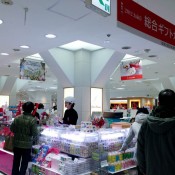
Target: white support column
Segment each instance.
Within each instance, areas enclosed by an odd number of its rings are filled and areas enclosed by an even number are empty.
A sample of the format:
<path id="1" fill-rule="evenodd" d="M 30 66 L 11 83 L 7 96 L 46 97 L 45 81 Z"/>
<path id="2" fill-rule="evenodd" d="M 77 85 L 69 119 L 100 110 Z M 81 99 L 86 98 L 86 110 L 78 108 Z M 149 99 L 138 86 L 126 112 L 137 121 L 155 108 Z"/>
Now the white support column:
<path id="1" fill-rule="evenodd" d="M 78 123 L 83 120 L 90 120 L 90 106 L 91 100 L 90 96 L 91 80 L 91 61 L 90 52 L 89 52 L 85 50 L 80 50 L 75 53 L 75 92 L 75 96 L 76 100 L 75 109 L 77 110 L 79 118 L 78 121 Z"/>
<path id="2" fill-rule="evenodd" d="M 103 91 L 103 111 L 109 111 L 110 109 L 110 89 L 104 88 Z"/>

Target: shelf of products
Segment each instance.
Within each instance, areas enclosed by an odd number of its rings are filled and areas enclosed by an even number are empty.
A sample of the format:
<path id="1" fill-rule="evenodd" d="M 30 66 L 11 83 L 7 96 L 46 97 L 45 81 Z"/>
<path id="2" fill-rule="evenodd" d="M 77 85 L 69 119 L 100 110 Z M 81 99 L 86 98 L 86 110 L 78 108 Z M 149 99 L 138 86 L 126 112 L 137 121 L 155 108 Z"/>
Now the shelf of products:
<path id="1" fill-rule="evenodd" d="M 47 127 L 43 127 L 40 136 L 38 145 L 34 145 L 32 149 L 32 165 L 30 170 L 33 175 L 43 174 L 56 175 L 84 175 L 90 172 L 96 172 L 104 167 L 103 171 L 106 171 L 106 173 L 114 173 L 126 170 L 131 168 L 135 166 L 135 163 L 133 157 L 134 148 L 129 150 L 124 153 L 118 152 L 122 145 L 122 144 L 128 133 L 129 129 L 100 129 L 96 131 L 90 132 L 78 131 L 78 130 L 62 126 L 56 127 L 51 126 Z M 8 153 L 10 152 L 1 149 L 0 150 Z M 105 165 L 102 166 L 102 162 L 106 162 Z M 9 153 L 12 155 L 14 153 Z"/>
<path id="2" fill-rule="evenodd" d="M 114 174 L 127 170 L 137 167 L 135 166 L 130 166 L 130 167 L 116 171 L 115 172 L 107 171 L 111 174 Z"/>

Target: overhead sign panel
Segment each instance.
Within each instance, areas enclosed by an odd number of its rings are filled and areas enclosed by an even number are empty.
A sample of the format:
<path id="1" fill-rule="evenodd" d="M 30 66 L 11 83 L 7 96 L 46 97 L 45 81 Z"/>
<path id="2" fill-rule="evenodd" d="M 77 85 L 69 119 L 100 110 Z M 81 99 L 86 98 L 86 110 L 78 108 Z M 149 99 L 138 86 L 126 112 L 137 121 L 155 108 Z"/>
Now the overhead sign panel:
<path id="1" fill-rule="evenodd" d="M 122 61 L 120 65 L 121 76 L 121 80 L 128 80 L 141 79 L 143 78 L 142 69 L 142 61 L 139 59 L 133 59 L 135 60 Z"/>
<path id="2" fill-rule="evenodd" d="M 20 62 L 20 79 L 35 80 L 41 81 L 45 81 L 45 63 L 37 61 L 24 59 L 21 59 Z"/>
<path id="3" fill-rule="evenodd" d="M 121 23 L 118 23 L 118 26 L 123 28 L 131 32 L 135 33 L 144 37 L 164 46 L 168 47 L 172 49 L 175 49 L 175 25 L 174 25 L 157 15 L 145 8 L 135 2 L 131 0 L 117 0 L 117 21 Z M 132 30 L 135 29 L 137 30 Z"/>
<path id="4" fill-rule="evenodd" d="M 110 14 L 111 9 L 109 8 L 111 7 L 110 4 L 111 3 L 110 0 L 92 0 L 92 4 L 105 12 L 109 14 Z"/>

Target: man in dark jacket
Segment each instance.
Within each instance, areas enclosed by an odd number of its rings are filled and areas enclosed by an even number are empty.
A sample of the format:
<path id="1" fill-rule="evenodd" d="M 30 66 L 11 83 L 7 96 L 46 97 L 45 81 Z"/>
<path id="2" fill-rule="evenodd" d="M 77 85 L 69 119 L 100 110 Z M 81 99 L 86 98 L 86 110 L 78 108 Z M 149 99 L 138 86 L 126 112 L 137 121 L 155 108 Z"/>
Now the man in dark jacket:
<path id="1" fill-rule="evenodd" d="M 142 126 L 139 133 L 137 143 L 137 155 L 138 165 L 142 173 L 146 175 L 174 175 L 175 173 L 175 92 L 169 89 L 164 89 L 166 90 L 162 90 L 159 94 L 159 106 L 155 108 L 147 119 L 147 120 Z"/>
<path id="2" fill-rule="evenodd" d="M 12 171 L 12 175 L 25 175 L 28 164 L 28 163 L 30 159 L 31 150 L 34 139 L 36 139 L 38 134 L 37 129 L 37 124 L 36 119 L 32 116 L 31 112 L 32 112 L 34 108 L 34 104 L 31 102 L 25 102 L 22 107 L 24 112 L 23 114 L 16 117 L 13 122 L 10 128 L 11 130 L 14 134 L 14 148 L 13 152 L 14 152 L 13 166 Z"/>

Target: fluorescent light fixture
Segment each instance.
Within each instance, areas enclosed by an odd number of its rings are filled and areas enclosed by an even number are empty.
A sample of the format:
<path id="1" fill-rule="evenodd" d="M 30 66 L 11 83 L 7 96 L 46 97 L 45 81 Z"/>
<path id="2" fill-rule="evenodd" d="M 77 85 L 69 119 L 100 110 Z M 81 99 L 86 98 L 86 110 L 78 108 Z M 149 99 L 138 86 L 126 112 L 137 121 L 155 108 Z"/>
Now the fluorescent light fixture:
<path id="1" fill-rule="evenodd" d="M 57 89 L 57 87 L 50 87 L 50 89 Z"/>
<path id="2" fill-rule="evenodd" d="M 146 81 L 156 81 L 160 79 L 158 78 L 155 78 L 151 79 L 145 79 L 134 81 L 140 83 Z"/>
<path id="3" fill-rule="evenodd" d="M 70 43 L 60 46 L 58 47 L 65 49 L 74 51 L 82 49 L 87 49 L 85 50 L 93 51 L 98 50 L 103 48 L 103 47 L 96 45 L 88 43 L 83 41 L 77 40 L 78 41 L 74 41 Z"/>
<path id="4" fill-rule="evenodd" d="M 28 56 L 25 58 L 32 59 L 42 61 L 44 61 L 40 55 L 41 54 L 37 53 L 36 54 Z"/>
<path id="5" fill-rule="evenodd" d="M 117 88 L 118 90 L 122 90 L 126 88 Z"/>
<path id="6" fill-rule="evenodd" d="M 21 45 L 20 47 L 25 49 L 30 48 L 29 46 L 25 45 Z"/>
<path id="7" fill-rule="evenodd" d="M 7 53 L 1 53 L 1 55 L 6 56 L 10 55 Z"/>
<path id="8" fill-rule="evenodd" d="M 4 21 L 0 20 L 0 24 L 4 23 L 2 22 Z"/>
<path id="9" fill-rule="evenodd" d="M 35 89 L 28 89 L 28 91 L 32 91 L 31 92 L 35 91 Z"/>
<path id="10" fill-rule="evenodd" d="M 46 35 L 45 36 L 45 37 L 51 39 L 56 38 L 56 35 L 52 34 L 48 34 Z"/>

